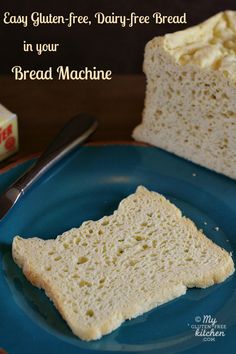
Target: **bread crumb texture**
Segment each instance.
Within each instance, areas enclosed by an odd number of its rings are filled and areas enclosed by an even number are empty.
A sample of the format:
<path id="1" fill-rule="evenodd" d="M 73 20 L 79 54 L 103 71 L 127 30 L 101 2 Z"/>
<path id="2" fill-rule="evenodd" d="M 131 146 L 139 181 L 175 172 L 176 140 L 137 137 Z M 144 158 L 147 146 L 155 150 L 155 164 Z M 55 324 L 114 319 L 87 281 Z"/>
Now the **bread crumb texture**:
<path id="1" fill-rule="evenodd" d="M 236 11 L 226 11 L 217 14 L 201 24 L 182 31 L 155 38 L 148 43 L 145 50 L 144 69 L 147 79 L 145 106 L 142 123 L 134 130 L 133 135 L 135 139 L 149 143 L 167 150 L 192 161 L 233 178 L 236 178 L 236 67 Z"/>
<path id="2" fill-rule="evenodd" d="M 149 191 L 145 188 L 140 186 L 135 193 L 123 200 L 113 215 L 104 217 L 97 221 L 88 221 L 83 223 L 80 228 L 74 228 L 64 233 L 53 240 L 44 240 L 37 238 L 24 239 L 18 236 L 14 237 L 12 251 L 14 260 L 23 270 L 26 277 L 33 285 L 44 289 L 72 330 L 74 334 L 85 340 L 96 340 L 120 326 L 123 321 L 133 318 L 155 307 L 171 300 L 181 295 L 185 294 L 187 287 L 199 287 L 204 288 L 223 281 L 234 272 L 234 265 L 231 256 L 224 250 L 215 244 L 200 232 L 190 220 L 182 216 L 180 210 L 158 193 Z"/>

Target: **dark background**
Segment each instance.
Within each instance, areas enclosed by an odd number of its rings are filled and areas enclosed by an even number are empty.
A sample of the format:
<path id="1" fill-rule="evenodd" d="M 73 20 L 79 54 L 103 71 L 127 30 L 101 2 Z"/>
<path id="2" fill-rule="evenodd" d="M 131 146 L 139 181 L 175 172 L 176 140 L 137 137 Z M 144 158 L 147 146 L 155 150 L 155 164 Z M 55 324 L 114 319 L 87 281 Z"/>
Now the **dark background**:
<path id="1" fill-rule="evenodd" d="M 236 10 L 236 0 L 87 0 L 81 1 L 77 0 L 61 1 L 52 0 L 48 1 L 19 0 L 11 1 L 1 1 L 0 6 L 1 23 L 0 28 L 0 41 L 1 45 L 0 56 L 0 73 L 9 74 L 12 66 L 20 65 L 25 69 L 33 69 L 48 68 L 49 66 L 68 65 L 75 69 L 94 66 L 101 69 L 112 69 L 113 73 L 123 74 L 132 73 L 138 73 L 142 72 L 143 50 L 146 42 L 157 35 L 161 35 L 167 32 L 173 32 L 198 23 L 220 11 L 228 9 Z M 29 15 L 36 10 L 45 14 L 64 15 L 73 11 L 77 14 L 93 16 L 95 12 L 100 11 L 110 15 L 112 11 L 119 15 L 127 15 L 133 12 L 140 15 L 151 15 L 157 11 L 165 15 L 180 15 L 187 12 L 187 25 L 176 24 L 158 25 L 153 24 L 143 25 L 137 25 L 132 28 L 123 28 L 118 25 L 76 25 L 69 29 L 64 25 L 42 25 L 34 28 L 30 25 L 27 29 L 20 25 L 2 25 L 3 14 L 6 10 L 14 14 Z M 32 43 L 61 43 L 57 53 L 45 53 L 40 56 L 36 53 L 24 53 L 22 48 L 23 40 Z"/>
<path id="2" fill-rule="evenodd" d="M 17 113 L 19 125 L 20 149 L 18 153 L 0 164 L 0 169 L 13 161 L 19 161 L 43 150 L 67 121 L 81 111 L 95 116 L 99 123 L 98 129 L 91 139 L 93 143 L 102 143 L 123 141 L 132 143 L 132 130 L 141 120 L 145 91 L 145 78 L 142 72 L 143 53 L 145 44 L 155 36 L 177 31 L 198 23 L 223 10 L 229 9 L 236 10 L 236 0 L 63 0 L 0 0 L 0 102 L 13 112 Z M 100 11 L 108 15 L 114 12 L 118 15 L 128 15 L 132 12 L 141 15 L 151 15 L 155 12 L 160 12 L 164 15 L 180 15 L 187 12 L 187 24 L 154 25 L 156 24 L 138 25 L 133 28 L 123 28 L 118 25 L 76 25 L 70 29 L 62 25 L 42 25 L 36 28 L 2 24 L 4 11 L 8 11 L 13 15 L 30 15 L 33 11 L 41 12 L 45 15 L 50 14 L 68 16 L 69 12 L 93 17 L 94 13 Z M 113 71 L 112 80 L 23 80 L 15 80 L 11 70 L 13 65 L 20 65 L 24 69 L 46 69 L 50 66 L 66 65 L 78 70 L 82 69 L 86 66 L 90 67 L 95 66 L 99 69 L 109 69 Z M 22 47 L 24 40 L 30 43 L 61 43 L 57 53 L 47 53 L 40 56 L 35 53 L 24 53 Z"/>

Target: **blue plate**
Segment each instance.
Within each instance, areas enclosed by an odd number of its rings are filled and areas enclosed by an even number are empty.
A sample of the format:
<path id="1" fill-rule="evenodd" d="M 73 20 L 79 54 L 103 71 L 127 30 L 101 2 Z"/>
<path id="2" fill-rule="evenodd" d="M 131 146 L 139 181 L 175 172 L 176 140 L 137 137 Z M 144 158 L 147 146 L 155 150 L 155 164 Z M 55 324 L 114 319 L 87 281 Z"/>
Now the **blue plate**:
<path id="1" fill-rule="evenodd" d="M 78 226 L 86 219 L 97 219 L 107 214 L 111 214 L 121 199 L 134 192 L 137 186 L 141 184 L 152 190 L 162 193 L 173 202 L 205 232 L 208 237 L 227 250 L 233 252 L 236 248 L 236 182 L 228 178 L 205 169 L 156 148 L 126 145 L 120 146 L 82 147 L 64 160 L 34 186 L 17 204 L 0 225 L 0 253 L 1 257 L 0 280 L 0 347 L 12 354 L 70 354 L 103 352 L 144 353 L 227 354 L 236 353 L 236 278 L 234 274 L 225 282 L 206 289 L 189 289 L 186 295 L 159 307 L 131 321 L 127 321 L 117 330 L 97 341 L 85 342 L 74 336 L 43 291 L 31 286 L 14 263 L 11 256 L 11 243 L 14 235 L 19 234 L 25 237 L 39 236 L 45 239 L 52 238 L 70 228 Z M 2 190 L 33 162 L 31 161 L 0 175 L 0 186 Z"/>

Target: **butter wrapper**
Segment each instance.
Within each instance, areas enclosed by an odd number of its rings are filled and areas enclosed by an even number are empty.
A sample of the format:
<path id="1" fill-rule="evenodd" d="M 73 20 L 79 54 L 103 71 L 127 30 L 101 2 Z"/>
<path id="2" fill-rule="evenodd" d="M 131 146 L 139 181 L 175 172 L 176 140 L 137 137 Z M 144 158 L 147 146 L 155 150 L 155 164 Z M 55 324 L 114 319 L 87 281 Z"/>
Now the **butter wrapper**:
<path id="1" fill-rule="evenodd" d="M 1 161 L 18 151 L 18 143 L 19 145 L 18 136 L 18 125 L 17 118 L 16 114 L 12 113 L 2 105 L 0 103 L 0 161 Z"/>

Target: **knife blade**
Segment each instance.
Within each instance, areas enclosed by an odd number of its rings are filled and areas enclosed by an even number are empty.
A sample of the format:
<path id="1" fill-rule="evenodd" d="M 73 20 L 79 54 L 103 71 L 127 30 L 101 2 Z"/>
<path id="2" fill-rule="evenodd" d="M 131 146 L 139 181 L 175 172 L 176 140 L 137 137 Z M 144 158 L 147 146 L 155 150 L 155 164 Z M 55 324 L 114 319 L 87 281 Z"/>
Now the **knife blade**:
<path id="1" fill-rule="evenodd" d="M 96 119 L 86 114 L 79 114 L 70 120 L 63 128 L 45 151 L 37 160 L 34 165 L 10 186 L 0 197 L 0 222 L 24 193 L 45 173 L 53 166 L 70 152 L 87 140 L 92 133 L 94 133 L 98 125 Z"/>

